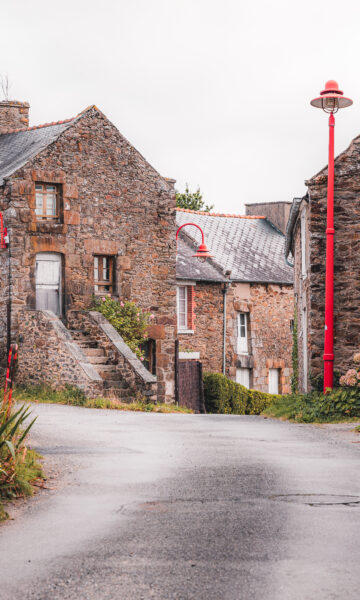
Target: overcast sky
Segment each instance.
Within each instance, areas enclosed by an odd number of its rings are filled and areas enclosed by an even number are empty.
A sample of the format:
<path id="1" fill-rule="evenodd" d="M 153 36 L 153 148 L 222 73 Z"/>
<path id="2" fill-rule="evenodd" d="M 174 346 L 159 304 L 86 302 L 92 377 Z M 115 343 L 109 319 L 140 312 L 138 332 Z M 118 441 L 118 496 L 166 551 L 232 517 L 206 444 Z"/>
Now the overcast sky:
<path id="1" fill-rule="evenodd" d="M 345 94 L 353 98 L 355 105 L 338 113 L 336 132 L 336 153 L 341 152 L 360 131 L 360 92 L 359 57 L 360 2 L 311 0 L 294 1 L 190 0 L 65 0 L 54 2 L 39 0 L 14 0 L 3 3 L 0 40 L 0 73 L 8 75 L 12 83 L 10 94 L 13 99 L 30 101 L 32 125 L 72 117 L 91 104 L 96 104 L 131 142 L 162 175 L 176 179 L 176 188 L 182 191 L 187 181 L 193 190 L 199 185 L 206 202 L 214 204 L 216 211 L 242 213 L 245 202 L 288 201 L 305 192 L 304 181 L 324 166 L 327 160 L 327 116 L 321 111 L 310 107 L 309 100 L 318 95 L 327 79 L 336 78 Z"/>

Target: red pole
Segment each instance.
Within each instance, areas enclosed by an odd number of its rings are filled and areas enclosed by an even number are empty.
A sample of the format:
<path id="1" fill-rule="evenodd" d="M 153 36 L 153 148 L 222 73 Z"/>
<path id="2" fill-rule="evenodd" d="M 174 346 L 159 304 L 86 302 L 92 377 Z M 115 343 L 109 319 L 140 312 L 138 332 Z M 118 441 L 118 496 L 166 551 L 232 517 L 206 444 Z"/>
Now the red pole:
<path id="1" fill-rule="evenodd" d="M 333 315 L 334 307 L 334 286 L 333 282 L 334 272 L 334 173 L 334 138 L 335 118 L 331 112 L 329 119 L 329 150 L 328 173 L 327 210 L 326 249 L 326 269 L 325 292 L 325 328 L 324 351 L 323 360 L 324 358 L 324 393 L 328 388 L 333 389 L 333 372 L 334 350 L 333 344 L 334 336 L 333 330 L 334 328 L 334 319 Z"/>

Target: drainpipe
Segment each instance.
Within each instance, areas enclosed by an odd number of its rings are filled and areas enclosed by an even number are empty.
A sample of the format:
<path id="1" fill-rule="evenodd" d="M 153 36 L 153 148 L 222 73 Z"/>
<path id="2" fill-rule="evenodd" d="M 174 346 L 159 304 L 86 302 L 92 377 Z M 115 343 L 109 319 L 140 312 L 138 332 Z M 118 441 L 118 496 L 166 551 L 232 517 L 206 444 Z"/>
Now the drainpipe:
<path id="1" fill-rule="evenodd" d="M 230 284 L 229 280 L 224 283 L 222 291 L 223 295 L 223 350 L 222 371 L 223 375 L 225 375 L 226 369 L 226 304 L 227 292 Z M 229 276 L 231 274 L 225 273 Z"/>

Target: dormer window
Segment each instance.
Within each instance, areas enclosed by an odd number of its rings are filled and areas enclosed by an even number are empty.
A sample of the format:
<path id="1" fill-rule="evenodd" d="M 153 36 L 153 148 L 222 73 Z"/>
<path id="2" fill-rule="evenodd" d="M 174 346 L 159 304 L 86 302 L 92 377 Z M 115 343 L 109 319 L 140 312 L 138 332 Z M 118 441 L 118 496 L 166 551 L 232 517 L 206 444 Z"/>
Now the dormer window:
<path id="1" fill-rule="evenodd" d="M 60 193 L 59 186 L 54 184 L 50 184 L 36 183 L 35 187 L 36 203 L 35 213 L 37 221 L 45 221 L 60 222 Z"/>

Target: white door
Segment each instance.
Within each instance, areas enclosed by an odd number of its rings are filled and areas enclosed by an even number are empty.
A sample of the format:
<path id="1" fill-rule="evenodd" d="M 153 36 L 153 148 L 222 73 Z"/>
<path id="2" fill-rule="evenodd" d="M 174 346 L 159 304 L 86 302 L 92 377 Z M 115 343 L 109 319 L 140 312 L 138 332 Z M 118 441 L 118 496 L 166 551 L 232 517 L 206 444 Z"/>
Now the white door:
<path id="1" fill-rule="evenodd" d="M 272 394 L 278 394 L 279 392 L 279 369 L 269 369 L 269 378 L 268 376 L 269 382 L 268 380 L 269 385 L 268 392 Z"/>
<path id="2" fill-rule="evenodd" d="M 236 371 L 236 382 L 244 386 L 248 389 L 250 388 L 250 370 L 246 368 L 237 368 Z"/>
<path id="3" fill-rule="evenodd" d="M 36 255 L 36 309 L 41 310 L 50 310 L 57 315 L 61 315 L 61 258 L 60 254 L 52 253 L 41 253 Z"/>

